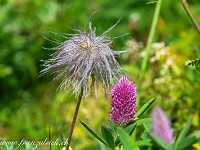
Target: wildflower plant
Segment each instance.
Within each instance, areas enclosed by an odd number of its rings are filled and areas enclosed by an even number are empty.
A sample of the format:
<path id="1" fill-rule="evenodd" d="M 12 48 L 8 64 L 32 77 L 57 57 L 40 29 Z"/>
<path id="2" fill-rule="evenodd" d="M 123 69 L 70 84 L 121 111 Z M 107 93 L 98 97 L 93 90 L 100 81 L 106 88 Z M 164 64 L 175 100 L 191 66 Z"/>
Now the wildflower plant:
<path id="1" fill-rule="evenodd" d="M 200 140 L 200 130 L 198 130 L 194 132 L 189 135 L 187 135 L 191 126 L 193 118 L 191 118 L 185 126 L 180 132 L 177 137 L 174 137 L 171 127 L 171 123 L 170 121 L 163 110 L 161 108 L 157 107 L 155 107 L 152 112 L 151 115 L 151 123 L 152 129 L 149 130 L 149 137 L 151 138 L 154 149 L 156 147 L 160 149 L 169 150 L 181 150 L 190 147 L 198 141 Z"/>
<path id="2" fill-rule="evenodd" d="M 157 107 L 152 111 L 151 118 L 141 118 L 141 117 L 155 101 L 155 98 L 148 100 L 141 108 L 139 108 L 137 112 L 135 112 L 134 117 L 125 123 L 121 124 L 115 119 L 110 119 L 107 124 L 101 124 L 101 135 L 98 134 L 89 127 L 84 121 L 80 120 L 80 122 L 87 131 L 101 143 L 106 147 L 110 147 L 111 149 L 128 150 L 152 149 L 173 150 L 181 150 L 191 146 L 193 144 L 200 140 L 200 130 L 194 132 L 189 135 L 186 134 L 188 133 L 192 122 L 192 117 L 186 125 L 180 132 L 177 137 L 174 137 L 173 132 L 172 134 L 171 124 L 169 120 L 164 112 L 161 108 Z M 132 138 L 131 134 L 132 135 L 136 130 L 141 125 L 144 129 L 139 137 Z M 119 83 L 112 88 L 115 89 L 117 85 L 128 78 L 124 77 L 120 79 Z M 122 98 L 122 100 L 125 100 L 123 103 L 130 103 L 126 99 L 126 97 Z M 123 94 L 128 94 L 129 90 L 125 90 Z M 120 104 L 121 100 L 117 99 L 119 101 L 115 104 Z M 133 83 L 130 81 L 126 81 L 131 83 L 129 85 Z M 124 107 L 124 110 L 129 110 Z M 119 109 L 123 112 L 122 108 Z M 121 118 L 120 114 L 118 118 Z M 110 92 L 113 93 L 113 90 Z M 127 104 L 123 105 L 126 106 Z M 141 131 L 141 126 L 140 129 Z"/>
<path id="3" fill-rule="evenodd" d="M 111 97 L 110 119 L 109 119 L 107 124 L 101 124 L 101 135 L 98 134 L 89 127 L 84 121 L 80 120 L 80 122 L 84 128 L 104 146 L 112 149 L 127 150 L 152 149 L 157 148 L 167 150 L 181 150 L 190 147 L 195 143 L 200 140 L 200 130 L 196 131 L 191 134 L 187 135 L 188 132 L 192 123 L 192 117 L 179 134 L 173 134 L 171 128 L 171 123 L 162 109 L 158 107 L 152 111 L 151 117 L 141 118 L 141 117 L 155 101 L 155 98 L 148 100 L 141 108 L 140 105 L 142 88 L 142 83 L 147 70 L 150 57 L 151 48 L 161 6 L 162 0 L 155 1 L 156 5 L 154 16 L 149 36 L 145 50 L 145 55 L 141 64 L 141 71 L 137 86 L 137 92 L 135 84 L 123 75 L 123 70 L 114 57 L 121 53 L 112 49 L 112 39 L 105 35 L 109 32 L 117 25 L 119 21 L 99 36 L 96 35 L 96 28 L 92 28 L 92 25 L 89 21 L 89 32 L 85 28 L 83 32 L 74 28 L 75 34 L 62 34 L 60 35 L 66 39 L 65 42 L 53 41 L 60 44 L 56 47 L 51 49 L 56 51 L 51 58 L 44 62 L 44 68 L 41 73 L 45 74 L 49 72 L 53 73 L 55 76 L 54 80 L 63 79 L 59 87 L 67 92 L 71 90 L 75 94 L 78 99 L 69 134 L 66 150 L 70 149 L 69 148 L 72 135 L 82 98 L 90 95 L 97 88 L 101 87 L 102 91 L 106 92 L 109 87 L 115 83 L 121 77 L 117 84 L 113 88 L 110 93 Z M 199 69 L 199 59 L 188 62 L 188 65 L 194 65 L 198 71 Z M 140 126 L 142 126 L 143 131 L 139 130 L 143 133 L 138 137 L 136 130 Z M 182 0 L 186 9 L 188 7 L 186 1 Z M 131 136 L 135 131 L 134 138 Z M 199 30 L 198 25 L 196 25 L 198 32 Z M 139 95 L 137 99 L 136 93 Z M 136 109 L 136 103 L 138 108 Z"/>
<path id="4" fill-rule="evenodd" d="M 112 44 L 112 39 L 105 35 L 112 30 L 116 26 L 120 20 L 102 34 L 98 36 L 96 34 L 96 28 L 92 29 L 92 25 L 89 21 L 89 31 L 84 30 L 83 32 L 74 28 L 75 34 L 62 34 L 60 35 L 66 39 L 64 42 L 59 42 L 58 46 L 54 48 L 49 48 L 55 51 L 51 58 L 45 61 L 43 66 L 45 67 L 41 72 L 42 75 L 48 72 L 55 74 L 54 80 L 62 79 L 62 82 L 59 87 L 67 92 L 71 90 L 75 94 L 78 99 L 72 122 L 68 139 L 66 150 L 68 150 L 79 109 L 82 97 L 86 97 L 92 93 L 93 93 L 93 89 L 97 89 L 98 87 L 102 87 L 102 91 L 106 92 L 106 91 L 118 78 L 123 73 L 122 69 L 116 60 L 115 56 L 121 53 L 116 51 L 111 48 Z M 55 42 L 58 43 L 57 39 Z"/>
<path id="5" fill-rule="evenodd" d="M 169 143 L 172 143 L 173 141 L 173 135 L 171 127 L 171 123 L 164 111 L 160 108 L 159 107 L 155 107 L 152 112 L 151 114 L 152 124 L 152 132 L 157 135 L 161 137 L 166 141 Z"/>
<path id="6" fill-rule="evenodd" d="M 80 122 L 87 131 L 103 144 L 112 149 L 120 148 L 124 147 L 126 149 L 130 150 L 135 149 L 139 149 L 139 145 L 138 144 L 142 142 L 144 144 L 149 146 L 149 142 L 140 140 L 138 141 L 134 141 L 131 143 L 129 142 L 133 140 L 129 137 L 131 136 L 138 125 L 137 125 L 139 122 L 139 126 L 144 124 L 145 123 L 149 123 L 149 118 L 141 119 L 140 118 L 143 113 L 150 107 L 155 100 L 155 98 L 154 98 L 150 100 L 145 104 L 136 112 L 136 85 L 125 76 L 122 76 L 118 82 L 113 88 L 110 93 L 111 97 L 110 120 L 109 118 L 108 124 L 102 124 L 101 128 L 101 132 L 102 136 L 94 132 L 84 121 L 80 120 Z"/>

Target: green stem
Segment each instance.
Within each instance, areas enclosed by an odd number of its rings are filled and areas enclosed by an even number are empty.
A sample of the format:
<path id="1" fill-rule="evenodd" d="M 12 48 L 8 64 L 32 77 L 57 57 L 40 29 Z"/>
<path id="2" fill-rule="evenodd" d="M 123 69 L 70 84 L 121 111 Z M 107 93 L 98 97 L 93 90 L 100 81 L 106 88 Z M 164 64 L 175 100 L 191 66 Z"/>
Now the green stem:
<path id="1" fill-rule="evenodd" d="M 141 84 L 144 78 L 145 73 L 147 68 L 147 66 L 149 62 L 150 53 L 152 45 L 153 39 L 155 32 L 156 27 L 158 19 L 161 6 L 162 0 L 158 0 L 156 6 L 153 19 L 151 26 L 151 27 L 148 39 L 146 48 L 145 49 L 145 56 L 142 61 L 141 70 L 141 72 L 137 88 L 137 91 L 138 93 L 136 107 L 139 108 L 140 108 L 140 95 L 141 97 L 140 92 L 141 94 L 140 90 Z M 133 135 L 134 139 L 136 139 L 137 129 L 135 129 Z"/>
<path id="2" fill-rule="evenodd" d="M 153 39 L 155 32 L 156 27 L 158 19 L 161 6 L 161 4 L 162 0 L 158 0 L 156 6 L 153 19 L 151 26 L 150 33 L 148 38 L 147 45 L 145 49 L 145 57 L 143 59 L 141 67 L 141 72 L 137 88 L 139 93 L 141 85 L 141 84 L 143 80 L 147 67 L 149 60 L 150 53 L 152 45 Z M 140 102 L 138 98 L 137 101 L 137 108 L 139 108 Z"/>
<path id="3" fill-rule="evenodd" d="M 200 34 L 200 26 L 197 21 L 194 17 L 188 5 L 187 0 L 181 0 L 182 4 L 190 19 L 194 25 L 199 34 Z"/>
<path id="4" fill-rule="evenodd" d="M 80 94 L 78 98 L 78 102 L 77 102 L 75 111 L 73 117 L 72 124 L 71 122 L 70 132 L 68 137 L 68 141 L 66 146 L 66 150 L 70 149 L 69 148 L 72 136 L 76 121 L 78 113 L 82 98 L 83 94 L 83 90 L 81 87 L 81 91 Z"/>

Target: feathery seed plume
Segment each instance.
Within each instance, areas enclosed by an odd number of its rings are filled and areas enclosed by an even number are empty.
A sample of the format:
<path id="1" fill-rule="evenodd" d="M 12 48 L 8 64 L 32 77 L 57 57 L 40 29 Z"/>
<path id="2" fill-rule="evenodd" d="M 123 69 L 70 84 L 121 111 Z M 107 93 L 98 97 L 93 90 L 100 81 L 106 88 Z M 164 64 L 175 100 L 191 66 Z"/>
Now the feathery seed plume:
<path id="1" fill-rule="evenodd" d="M 122 69 L 116 60 L 114 56 L 120 54 L 120 52 L 114 51 L 111 47 L 112 39 L 105 35 L 110 31 L 117 25 L 119 21 L 107 30 L 102 34 L 98 36 L 96 34 L 96 28 L 92 29 L 91 23 L 89 21 L 89 31 L 84 30 L 83 32 L 79 30 L 75 29 L 76 34 L 60 34 L 67 40 L 60 43 L 58 47 L 52 48 L 55 52 L 50 59 L 46 60 L 44 64 L 45 69 L 40 72 L 43 74 L 49 72 L 53 73 L 55 76 L 54 80 L 62 79 L 62 83 L 60 84 L 59 88 L 63 89 L 67 91 L 72 90 L 76 95 L 80 94 L 81 88 L 86 98 L 92 91 L 98 87 L 102 87 L 102 90 L 105 92 L 107 88 L 111 85 L 113 85 L 116 80 L 121 76 L 123 71 Z"/>

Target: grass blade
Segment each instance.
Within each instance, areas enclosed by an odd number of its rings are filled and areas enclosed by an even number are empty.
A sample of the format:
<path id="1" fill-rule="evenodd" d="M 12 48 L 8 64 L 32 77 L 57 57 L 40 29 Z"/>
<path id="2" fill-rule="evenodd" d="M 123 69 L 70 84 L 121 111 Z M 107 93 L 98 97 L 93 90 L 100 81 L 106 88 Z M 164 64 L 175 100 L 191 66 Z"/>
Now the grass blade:
<path id="1" fill-rule="evenodd" d="M 80 123 L 84 126 L 82 127 L 86 127 L 84 128 L 91 133 L 94 137 L 104 144 L 109 147 L 109 145 L 99 136 L 84 122 L 80 119 L 79 118 Z"/>
<path id="2" fill-rule="evenodd" d="M 139 118 L 152 104 L 156 99 L 157 98 L 152 98 L 154 99 L 151 99 L 141 107 L 141 108 L 135 115 L 135 117 Z"/>

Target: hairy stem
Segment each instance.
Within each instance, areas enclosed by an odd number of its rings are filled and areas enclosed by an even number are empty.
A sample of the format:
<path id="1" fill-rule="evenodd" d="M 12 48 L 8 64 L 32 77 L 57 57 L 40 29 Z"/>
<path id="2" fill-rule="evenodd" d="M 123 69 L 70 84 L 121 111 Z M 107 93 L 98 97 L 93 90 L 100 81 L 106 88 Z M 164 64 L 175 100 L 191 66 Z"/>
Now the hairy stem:
<path id="1" fill-rule="evenodd" d="M 68 137 L 68 141 L 66 146 L 66 150 L 70 149 L 69 148 L 72 136 L 76 121 L 78 113 L 82 98 L 83 94 L 83 90 L 81 87 L 81 91 L 80 94 L 78 98 L 78 102 L 77 102 L 75 111 L 73 117 L 72 124 L 71 122 L 70 132 Z"/>
<path id="2" fill-rule="evenodd" d="M 194 25 L 199 34 L 200 34 L 200 26 L 197 21 L 194 17 L 188 5 L 187 0 L 181 0 L 182 4 L 190 19 Z"/>

